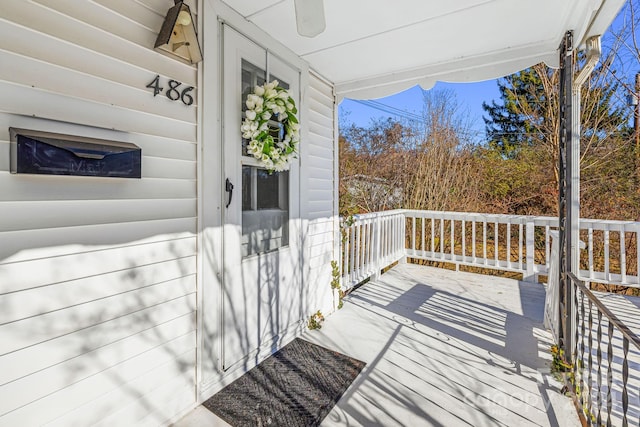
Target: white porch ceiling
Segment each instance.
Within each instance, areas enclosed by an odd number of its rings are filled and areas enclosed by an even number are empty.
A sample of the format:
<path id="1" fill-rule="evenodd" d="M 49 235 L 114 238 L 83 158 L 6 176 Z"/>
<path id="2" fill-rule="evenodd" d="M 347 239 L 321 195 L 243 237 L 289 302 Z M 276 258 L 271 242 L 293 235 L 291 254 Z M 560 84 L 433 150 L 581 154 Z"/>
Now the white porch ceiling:
<path id="1" fill-rule="evenodd" d="M 329 0 L 325 0 L 326 31 L 314 38 L 302 37 L 296 32 L 294 0 L 222 0 L 232 8 L 304 59 L 317 71 L 335 84 L 338 95 L 353 98 L 376 98 L 400 91 L 417 84 L 428 90 L 436 81 L 467 82 L 483 80 L 504 76 L 540 62 L 556 67 L 558 62 L 558 47 L 565 32 L 573 29 L 576 43 L 582 43 L 591 35 L 602 35 L 626 0 Z"/>

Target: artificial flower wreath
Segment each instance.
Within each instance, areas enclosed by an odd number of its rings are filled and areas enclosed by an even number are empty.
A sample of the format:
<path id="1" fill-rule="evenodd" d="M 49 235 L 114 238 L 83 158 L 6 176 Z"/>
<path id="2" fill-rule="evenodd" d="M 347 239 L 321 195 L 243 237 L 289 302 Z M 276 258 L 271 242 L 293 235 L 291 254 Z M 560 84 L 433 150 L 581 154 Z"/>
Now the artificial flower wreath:
<path id="1" fill-rule="evenodd" d="M 259 161 L 270 172 L 287 170 L 292 159 L 296 157 L 299 140 L 299 123 L 296 117 L 297 111 L 294 100 L 289 92 L 280 86 L 278 80 L 260 86 L 256 86 L 253 93 L 248 95 L 246 101 L 246 115 L 241 127 L 242 136 L 249 141 L 247 148 L 247 152 Z M 270 120 L 277 121 L 282 125 L 282 129 L 268 126 Z"/>

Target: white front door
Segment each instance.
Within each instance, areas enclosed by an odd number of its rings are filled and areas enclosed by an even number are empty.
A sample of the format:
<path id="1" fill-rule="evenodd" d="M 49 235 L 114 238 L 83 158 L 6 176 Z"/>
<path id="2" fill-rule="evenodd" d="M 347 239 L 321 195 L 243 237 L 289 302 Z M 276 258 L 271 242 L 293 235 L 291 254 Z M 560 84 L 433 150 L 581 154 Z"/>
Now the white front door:
<path id="1" fill-rule="evenodd" d="M 276 79 L 299 100 L 299 72 L 227 26 L 223 25 L 224 50 L 223 85 L 223 159 L 225 193 L 223 315 L 223 332 L 222 363 L 225 370 L 239 363 L 247 364 L 263 350 L 275 349 L 283 333 L 301 318 L 300 295 L 301 280 L 299 229 L 299 182 L 297 161 L 289 171 L 269 174 L 253 157 L 247 156 L 240 129 L 246 107 L 244 102 L 255 86 Z"/>

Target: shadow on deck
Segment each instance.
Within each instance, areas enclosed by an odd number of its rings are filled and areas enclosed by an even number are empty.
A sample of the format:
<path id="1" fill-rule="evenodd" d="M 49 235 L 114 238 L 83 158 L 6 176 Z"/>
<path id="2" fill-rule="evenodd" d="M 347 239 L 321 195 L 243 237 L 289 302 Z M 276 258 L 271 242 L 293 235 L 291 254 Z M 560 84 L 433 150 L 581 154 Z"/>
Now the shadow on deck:
<path id="1" fill-rule="evenodd" d="M 572 401 L 559 393 L 560 385 L 549 373 L 551 337 L 542 325 L 545 291 L 542 285 L 501 278 L 445 270 L 402 263 L 351 294 L 342 310 L 328 317 L 321 330 L 306 332 L 303 338 L 367 362 L 366 368 L 324 421 L 323 425 L 349 425 L 510 426 L 580 426 Z"/>

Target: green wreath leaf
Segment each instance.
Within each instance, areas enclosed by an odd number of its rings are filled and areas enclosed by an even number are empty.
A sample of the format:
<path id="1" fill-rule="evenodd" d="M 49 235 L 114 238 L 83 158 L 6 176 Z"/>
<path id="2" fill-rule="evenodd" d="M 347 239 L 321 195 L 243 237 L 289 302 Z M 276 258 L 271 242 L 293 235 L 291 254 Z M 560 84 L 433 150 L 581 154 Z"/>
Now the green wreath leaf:
<path id="1" fill-rule="evenodd" d="M 295 116 L 298 112 L 293 98 L 288 91 L 279 85 L 277 80 L 257 86 L 251 94 L 247 95 L 245 102 L 248 109 L 255 112 L 255 120 L 245 118 L 240 129 L 244 139 L 250 140 L 246 150 L 251 155 L 264 167 L 271 173 L 287 169 L 291 159 L 296 157 L 300 134 L 298 118 Z M 261 130 L 266 123 L 268 130 Z M 279 137 L 287 138 L 280 142 Z"/>

